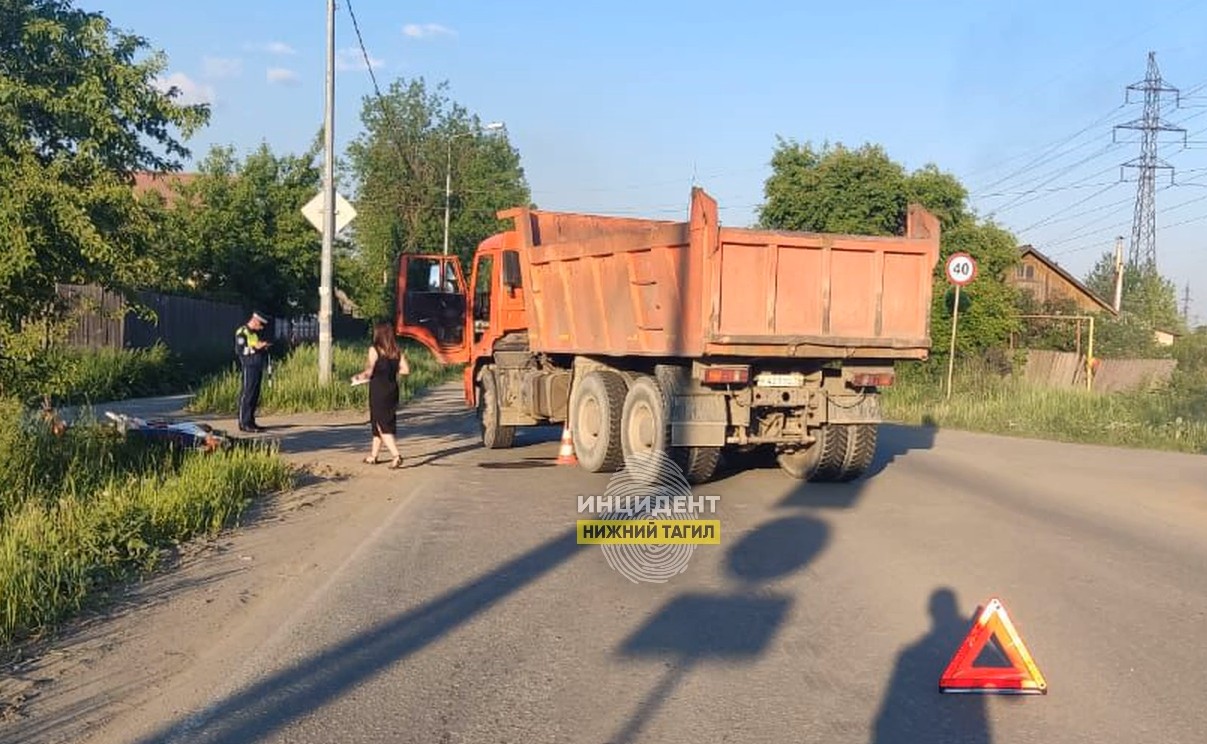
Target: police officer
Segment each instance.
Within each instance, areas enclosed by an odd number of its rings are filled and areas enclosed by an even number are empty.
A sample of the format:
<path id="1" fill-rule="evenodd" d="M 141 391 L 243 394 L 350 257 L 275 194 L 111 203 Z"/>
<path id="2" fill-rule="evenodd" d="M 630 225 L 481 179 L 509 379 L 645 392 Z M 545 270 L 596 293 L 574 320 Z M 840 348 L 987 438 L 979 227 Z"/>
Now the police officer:
<path id="1" fill-rule="evenodd" d="M 255 416 L 259 401 L 264 372 L 269 362 L 268 351 L 269 342 L 261 339 L 259 334 L 266 327 L 267 319 L 261 313 L 253 312 L 248 322 L 237 329 L 235 335 L 235 350 L 242 372 L 242 383 L 239 401 L 239 430 L 245 432 L 261 432 L 265 430 L 257 422 Z"/>

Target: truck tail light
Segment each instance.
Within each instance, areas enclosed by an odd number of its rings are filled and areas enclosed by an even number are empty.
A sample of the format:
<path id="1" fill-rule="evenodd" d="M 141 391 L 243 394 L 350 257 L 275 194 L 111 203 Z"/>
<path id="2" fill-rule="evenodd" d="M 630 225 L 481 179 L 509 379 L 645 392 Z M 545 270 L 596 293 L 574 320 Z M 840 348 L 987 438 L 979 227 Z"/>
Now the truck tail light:
<path id="1" fill-rule="evenodd" d="M 851 374 L 849 380 L 851 385 L 858 387 L 887 387 L 893 384 L 895 376 L 893 372 L 880 372 L 870 373 L 857 373 Z"/>
<path id="2" fill-rule="evenodd" d="M 707 384 L 746 384 L 749 380 L 750 366 L 710 366 L 703 372 L 703 382 Z"/>

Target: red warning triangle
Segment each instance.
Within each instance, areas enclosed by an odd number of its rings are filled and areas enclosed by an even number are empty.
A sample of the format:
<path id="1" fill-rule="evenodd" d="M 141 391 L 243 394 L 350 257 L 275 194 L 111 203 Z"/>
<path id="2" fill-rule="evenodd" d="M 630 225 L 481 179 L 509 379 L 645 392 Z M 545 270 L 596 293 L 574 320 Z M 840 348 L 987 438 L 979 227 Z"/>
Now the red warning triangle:
<path id="1" fill-rule="evenodd" d="M 1002 604 L 997 598 L 993 598 L 983 610 L 942 676 L 939 684 L 942 692 L 1030 694 L 1047 694 L 1046 681 L 1025 646 Z M 1012 666 L 1008 668 L 978 667 L 972 666 L 990 638 L 995 638 Z"/>

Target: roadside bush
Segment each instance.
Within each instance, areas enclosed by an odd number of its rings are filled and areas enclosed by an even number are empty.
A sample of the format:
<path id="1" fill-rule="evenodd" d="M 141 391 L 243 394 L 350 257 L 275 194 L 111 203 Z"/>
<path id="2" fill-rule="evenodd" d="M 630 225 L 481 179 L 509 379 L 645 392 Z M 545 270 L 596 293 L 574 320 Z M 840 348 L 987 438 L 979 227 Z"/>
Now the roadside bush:
<path id="1" fill-rule="evenodd" d="M 198 385 L 207 377 L 232 364 L 233 356 L 229 350 L 200 350 L 186 355 L 174 354 L 161 344 L 147 349 L 103 349 L 97 350 L 58 348 L 9 358 L 7 364 L 0 366 L 0 392 L 17 397 L 30 404 L 46 395 L 57 405 L 97 403 L 143 397 L 183 393 Z"/>
<path id="2" fill-rule="evenodd" d="M 291 471 L 277 453 L 267 448 L 206 454 L 129 440 L 112 430 L 89 422 L 79 422 L 57 436 L 46 423 L 26 413 L 19 400 L 0 399 L 0 477 L 5 485 L 0 497 L 0 645 L 46 629 L 73 615 L 117 580 L 154 568 L 167 548 L 199 535 L 211 535 L 233 522 L 256 495 L 289 487 Z"/>
<path id="3" fill-rule="evenodd" d="M 259 411 L 268 414 L 368 409 L 368 386 L 350 386 L 349 378 L 364 368 L 368 344 L 339 343 L 333 347 L 334 372 L 331 385 L 323 386 L 318 383 L 318 351 L 316 345 L 299 346 L 284 359 L 274 362 L 273 376 L 264 380 Z M 410 364 L 411 374 L 400 379 L 401 397 L 404 401 L 426 388 L 454 378 L 462 371 L 459 365 L 442 366 L 427 349 L 419 344 L 403 343 L 402 347 Z M 199 388 L 187 409 L 194 413 L 233 414 L 237 412 L 240 383 L 239 372 L 232 370 L 210 379 Z"/>

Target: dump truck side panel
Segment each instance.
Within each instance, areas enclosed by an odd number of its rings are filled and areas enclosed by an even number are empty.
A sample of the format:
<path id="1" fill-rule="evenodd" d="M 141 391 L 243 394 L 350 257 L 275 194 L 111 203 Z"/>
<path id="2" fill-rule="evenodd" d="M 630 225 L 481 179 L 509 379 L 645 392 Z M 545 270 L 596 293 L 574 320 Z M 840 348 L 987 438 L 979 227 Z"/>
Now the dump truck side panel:
<path id="1" fill-rule="evenodd" d="M 693 255 L 687 223 L 621 219 L 595 216 L 518 211 L 514 213 L 525 273 L 524 280 L 528 293 L 528 335 L 532 350 L 548 353 L 587 354 L 606 356 L 699 356 L 703 349 L 703 327 L 700 316 L 702 279 L 698 247 Z"/>
<path id="2" fill-rule="evenodd" d="M 616 357 L 632 355 L 695 358 L 726 355 L 788 357 L 816 356 L 925 359 L 929 351 L 930 278 L 939 254 L 937 220 L 921 210 L 912 210 L 906 237 L 870 237 L 778 232 L 718 227 L 716 202 L 699 190 L 693 194 L 691 220 L 681 223 L 516 210 L 517 236 L 524 259 L 528 297 L 529 340 L 534 351 Z"/>

